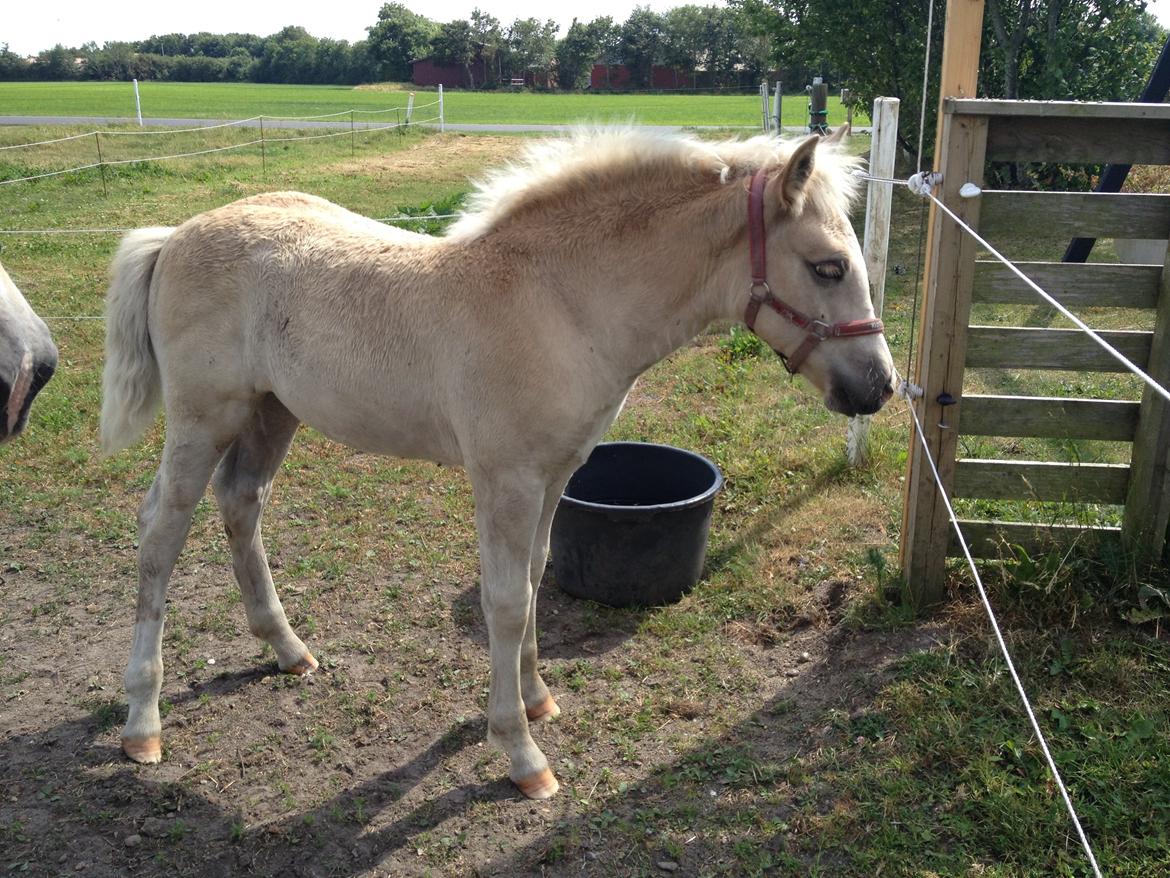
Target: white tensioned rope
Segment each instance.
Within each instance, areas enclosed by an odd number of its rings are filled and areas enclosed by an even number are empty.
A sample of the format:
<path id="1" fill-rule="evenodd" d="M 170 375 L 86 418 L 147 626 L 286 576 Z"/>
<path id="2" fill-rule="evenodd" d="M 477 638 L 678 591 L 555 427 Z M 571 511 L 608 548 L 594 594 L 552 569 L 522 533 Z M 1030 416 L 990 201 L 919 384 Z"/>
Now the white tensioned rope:
<path id="1" fill-rule="evenodd" d="M 354 113 L 371 114 L 383 114 L 406 109 L 396 106 L 377 110 L 366 110 L 354 108 L 334 113 L 305 116 L 289 116 L 261 115 L 209 125 L 186 128 L 170 128 L 163 130 L 131 130 L 99 129 L 65 137 L 40 141 L 0 146 L 0 151 L 54 144 L 93 136 L 97 134 L 112 136 L 137 136 L 164 135 L 205 131 L 242 125 L 264 119 L 279 121 L 301 121 L 330 118 Z M 429 104 L 421 105 L 415 109 L 424 108 L 438 104 L 437 100 Z"/>
<path id="2" fill-rule="evenodd" d="M 1031 279 L 959 217 L 930 190 L 934 182 L 917 174 L 909 180 L 903 180 L 877 177 L 863 172 L 857 172 L 855 176 L 868 181 L 894 184 L 906 186 L 916 193 L 929 198 L 961 228 L 969 234 L 984 248 L 1018 277 L 1031 289 L 1084 332 L 1107 352 L 1164 399 L 1170 402 L 1170 392 L 1138 366 L 1111 345 L 1087 324 Z"/>
<path id="3" fill-rule="evenodd" d="M 280 116 L 264 114 L 259 118 L 277 121 L 305 121 L 332 118 L 348 115 L 352 110 L 348 110 L 325 114 L 298 116 Z"/>
<path id="4" fill-rule="evenodd" d="M 0 235 L 24 236 L 64 234 L 121 234 L 136 230 L 139 226 L 134 227 L 117 228 L 39 229 L 0 229 Z M 378 222 L 388 223 L 455 219 L 464 215 L 457 213 L 441 214 L 401 215 L 377 218 L 373 218 Z M 152 224 L 158 226 L 166 226 L 165 221 Z"/>
<path id="5" fill-rule="evenodd" d="M 1029 699 L 1016 670 L 993 609 L 949 498 L 946 492 L 910 396 L 909 385 L 904 384 L 906 402 L 925 457 L 973 577 L 982 602 L 998 644 L 1034 732 L 1096 878 L 1102 878 L 1102 874 L 1058 769 L 1037 720 Z M 1099 341 L 1103 346 L 1140 375 L 1144 376 L 1158 390 L 1166 396 L 1166 391 L 1110 346 L 1027 277 L 941 202 L 930 190 L 931 182 L 923 180 L 921 174 L 914 175 L 916 180 L 897 180 L 858 173 L 858 176 L 876 182 L 904 185 L 920 195 L 930 198 L 983 246 L 1043 297 Z"/>
<path id="6" fill-rule="evenodd" d="M 973 558 L 969 549 L 931 453 L 912 401 L 907 396 L 906 401 L 924 454 L 974 579 L 977 589 L 1003 657 L 1049 768 L 1096 878 L 1103 878 L 1091 846 L 1083 829 L 1063 780 L 1015 667 Z"/>
<path id="7" fill-rule="evenodd" d="M 1139 367 L 1118 351 L 1079 318 L 1033 281 L 961 219 L 931 192 L 927 191 L 926 195 L 993 256 L 1001 262 L 1027 285 L 1060 313 L 1072 322 L 1112 356 L 1166 400 L 1170 402 L 1170 392 Z"/>
<path id="8" fill-rule="evenodd" d="M 41 179 L 93 168 L 100 167 L 102 163 L 94 163 L 86 165 L 24 177 L 0 181 L 0 185 L 4 185 L 12 183 L 25 182 L 33 180 Z"/>
<path id="9" fill-rule="evenodd" d="M 0 185 L 5 185 L 46 178 L 102 166 L 111 166 L 167 160 L 203 155 L 237 149 L 262 143 L 260 138 L 246 142 L 220 147 L 184 153 L 115 160 L 109 160 L 41 174 L 4 180 L 0 180 Z"/>
<path id="10" fill-rule="evenodd" d="M 243 148 L 264 143 L 274 143 L 311 140 L 343 136 L 352 134 L 382 131 L 405 127 L 404 123 L 392 123 L 386 125 L 348 129 L 324 134 L 277 138 L 261 138 L 221 147 L 182 153 L 159 156 L 148 156 L 128 159 L 110 160 L 29 176 L 0 180 L 0 186 L 46 178 L 98 167 L 150 162 L 197 156 Z M 439 116 L 413 122 L 419 125 L 439 121 Z M 92 132 L 83 136 L 93 136 Z M 187 129 L 193 131 L 202 129 Z"/>
<path id="11" fill-rule="evenodd" d="M 0 146 L 0 150 L 7 150 L 52 144 L 64 142 L 87 137 L 92 137 L 95 132 L 90 131 L 85 133 L 59 138 L 41 141 Z"/>
<path id="12" fill-rule="evenodd" d="M 263 116 L 254 116 L 246 119 L 236 120 L 212 125 L 183 128 L 169 128 L 161 130 L 106 130 L 96 131 L 84 136 L 91 136 L 99 133 L 106 136 L 156 136 L 207 131 L 242 125 L 260 120 Z"/>

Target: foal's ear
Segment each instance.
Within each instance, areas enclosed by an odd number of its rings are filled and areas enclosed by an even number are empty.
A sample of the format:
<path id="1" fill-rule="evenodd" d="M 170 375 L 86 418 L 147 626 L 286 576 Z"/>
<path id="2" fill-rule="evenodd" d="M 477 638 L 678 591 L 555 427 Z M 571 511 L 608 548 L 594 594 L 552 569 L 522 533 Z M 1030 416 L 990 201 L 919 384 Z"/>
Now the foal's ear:
<path id="1" fill-rule="evenodd" d="M 840 126 L 828 136 L 824 138 L 824 143 L 835 144 L 841 142 L 850 134 L 851 126 L 847 123 Z"/>
<path id="2" fill-rule="evenodd" d="M 767 201 L 780 211 L 789 211 L 795 209 L 802 200 L 804 189 L 812 174 L 815 161 L 815 152 L 821 137 L 813 134 L 799 145 L 785 164 L 778 175 L 770 180 L 766 188 Z"/>

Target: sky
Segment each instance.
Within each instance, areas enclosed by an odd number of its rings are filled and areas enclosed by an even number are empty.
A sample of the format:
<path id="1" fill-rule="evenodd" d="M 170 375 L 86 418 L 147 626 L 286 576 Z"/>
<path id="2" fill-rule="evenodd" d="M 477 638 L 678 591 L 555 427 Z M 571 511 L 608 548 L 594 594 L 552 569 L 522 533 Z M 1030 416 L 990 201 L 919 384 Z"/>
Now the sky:
<path id="1" fill-rule="evenodd" d="M 0 23 L 0 44 L 7 42 L 11 51 L 26 56 L 57 45 L 76 46 L 87 42 L 134 41 L 156 34 L 207 32 L 217 33 L 238 32 L 267 36 L 288 25 L 301 25 L 314 36 L 356 41 L 366 37 L 366 28 L 374 24 L 384 0 L 338 0 L 299 4 L 266 0 L 198 0 L 194 2 L 161 3 L 156 0 L 122 0 L 108 4 L 85 0 L 50 0 L 27 7 L 15 0 L 6 0 L 10 10 Z M 519 18 L 555 19 L 565 30 L 575 16 L 585 21 L 607 14 L 623 22 L 635 5 L 647 5 L 659 12 L 689 0 L 585 0 L 571 5 L 540 0 L 418 0 L 398 0 L 412 10 L 439 22 L 467 18 L 476 6 L 495 16 L 505 25 Z M 693 0 L 707 5 L 718 0 Z"/>
<path id="2" fill-rule="evenodd" d="M 23 55 L 35 54 L 56 44 L 75 46 L 89 42 L 138 41 L 154 34 L 208 32 L 216 33 L 239 32 L 269 35 L 288 25 L 301 25 L 315 36 L 355 41 L 366 37 L 366 28 L 375 22 L 383 0 L 336 0 L 305 4 L 294 10 L 294 4 L 269 0 L 202 0 L 186 3 L 160 3 L 156 0 L 124 0 L 109 4 L 85 0 L 50 0 L 27 7 L 14 0 L 8 0 L 9 10 L 0 26 L 0 44 L 8 43 L 10 50 Z M 438 22 L 466 18 L 477 4 L 506 25 L 517 18 L 554 18 L 565 30 L 575 15 L 584 22 L 605 14 L 624 22 L 636 0 L 583 0 L 572 5 L 533 0 L 404 0 L 407 7 Z M 1150 0 L 1148 8 L 1164 26 L 1170 27 L 1170 0 Z M 688 0 L 638 0 L 659 12 Z M 702 4 L 719 0 L 690 0 Z"/>

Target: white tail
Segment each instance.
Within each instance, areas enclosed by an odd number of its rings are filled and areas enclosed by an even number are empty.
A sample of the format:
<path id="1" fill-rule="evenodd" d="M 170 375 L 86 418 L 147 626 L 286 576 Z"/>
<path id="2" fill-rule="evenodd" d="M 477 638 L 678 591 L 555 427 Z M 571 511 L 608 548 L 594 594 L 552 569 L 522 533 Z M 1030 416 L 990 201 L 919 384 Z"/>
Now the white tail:
<path id="1" fill-rule="evenodd" d="M 158 365 L 153 352 L 148 330 L 148 300 L 152 276 L 159 253 L 174 229 L 156 227 L 135 230 L 125 235 L 112 262 L 111 280 L 106 299 L 106 358 L 103 376 L 103 397 L 100 424 L 102 450 L 106 454 L 112 454 L 133 444 L 148 428 L 161 403 L 161 391 Z"/>

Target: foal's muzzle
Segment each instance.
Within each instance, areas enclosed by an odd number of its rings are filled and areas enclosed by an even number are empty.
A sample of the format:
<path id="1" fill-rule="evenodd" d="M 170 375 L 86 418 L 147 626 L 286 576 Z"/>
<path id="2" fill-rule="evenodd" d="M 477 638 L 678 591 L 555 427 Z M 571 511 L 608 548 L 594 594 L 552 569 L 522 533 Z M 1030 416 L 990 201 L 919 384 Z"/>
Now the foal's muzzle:
<path id="1" fill-rule="evenodd" d="M 56 348 L 50 342 L 49 349 L 34 357 L 27 351 L 13 368 L 6 368 L 0 378 L 0 442 L 13 438 L 21 432 L 26 424 L 33 400 L 53 375 L 57 366 L 58 356 Z"/>
<path id="2" fill-rule="evenodd" d="M 826 406 L 831 410 L 848 416 L 867 415 L 877 412 L 893 395 L 893 373 L 883 366 L 869 370 L 868 377 L 845 376 L 838 373 L 833 375 L 825 401 Z"/>

